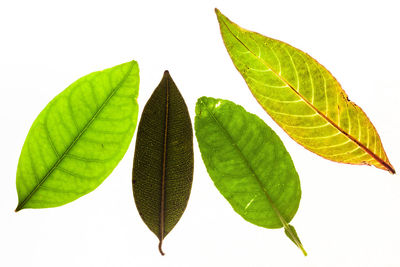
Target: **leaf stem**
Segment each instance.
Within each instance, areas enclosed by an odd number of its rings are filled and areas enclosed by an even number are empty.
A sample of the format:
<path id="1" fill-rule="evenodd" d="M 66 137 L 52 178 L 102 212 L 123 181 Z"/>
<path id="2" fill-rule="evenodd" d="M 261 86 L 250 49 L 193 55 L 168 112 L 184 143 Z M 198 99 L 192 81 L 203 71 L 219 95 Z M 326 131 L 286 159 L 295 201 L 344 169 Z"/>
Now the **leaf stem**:
<path id="1" fill-rule="evenodd" d="M 158 246 L 159 250 L 159 251 L 162 256 L 166 255 L 165 254 L 162 249 L 162 244 L 163 240 L 161 238 Z"/>

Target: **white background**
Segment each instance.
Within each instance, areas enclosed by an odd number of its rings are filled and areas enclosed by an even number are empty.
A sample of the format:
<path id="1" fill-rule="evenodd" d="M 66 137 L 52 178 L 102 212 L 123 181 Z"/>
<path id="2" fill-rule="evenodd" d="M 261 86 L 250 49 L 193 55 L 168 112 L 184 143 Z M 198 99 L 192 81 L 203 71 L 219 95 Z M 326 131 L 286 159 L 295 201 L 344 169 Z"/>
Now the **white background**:
<path id="1" fill-rule="evenodd" d="M 362 107 L 377 128 L 392 164 L 400 172 L 400 106 L 399 31 L 400 21 L 398 1 L 298 1 L 279 0 L 271 1 L 210 1 L 149 1 L 73 1 L 6 1 L 0 0 L 0 168 L 0 266 L 210 266 L 400 266 L 400 177 L 369 166 L 352 166 L 328 161 L 306 150 L 287 136 L 259 106 L 233 65 L 223 45 L 214 11 L 215 7 L 243 27 L 286 42 L 310 54 L 334 74 L 352 100 Z M 168 69 L 185 98 L 193 120 L 196 99 L 203 95 L 228 99 L 244 106 L 247 110 L 260 116 L 282 139 L 292 157 L 301 179 L 303 193 L 299 210 L 292 222 L 310 256 L 305 257 L 284 234 L 282 229 L 273 230 L 257 227 L 243 220 L 219 193 L 208 176 L 195 141 L 195 170 L 192 194 L 183 217 L 164 242 L 165 257 L 160 256 L 157 248 L 158 240 L 142 221 L 134 205 L 131 187 L 131 172 L 135 137 L 123 160 L 105 182 L 95 191 L 67 205 L 51 209 L 14 211 L 17 201 L 15 174 L 20 151 L 29 128 L 36 116 L 52 98 L 81 76 L 128 61 L 134 59 L 139 63 L 141 78 L 139 102 L 141 112 L 146 101 L 161 79 L 164 70 Z"/>

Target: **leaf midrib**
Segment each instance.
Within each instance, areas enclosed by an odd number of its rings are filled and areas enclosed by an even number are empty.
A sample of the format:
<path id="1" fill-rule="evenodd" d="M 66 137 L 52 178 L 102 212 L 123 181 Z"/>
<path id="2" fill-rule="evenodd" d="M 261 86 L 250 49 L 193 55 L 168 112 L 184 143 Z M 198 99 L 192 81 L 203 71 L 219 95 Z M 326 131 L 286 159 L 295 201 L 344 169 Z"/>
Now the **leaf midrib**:
<path id="1" fill-rule="evenodd" d="M 309 106 L 316 112 L 324 119 L 353 142 L 360 147 L 374 159 L 386 168 L 390 173 L 394 174 L 395 172 L 394 168 L 389 164 L 387 163 L 368 148 L 352 136 L 342 129 L 334 122 L 324 114 L 320 111 L 312 104 L 301 94 L 295 90 L 294 86 L 288 82 L 285 78 L 278 74 L 271 66 L 258 56 L 251 50 L 233 33 L 229 27 L 225 22 L 223 17 L 221 21 L 226 27 L 232 36 L 241 44 L 256 58 L 264 65 L 274 73 L 279 79 L 290 87 L 297 96 L 298 96 Z"/>
<path id="2" fill-rule="evenodd" d="M 104 108 L 117 91 L 120 89 L 123 84 L 127 79 L 133 69 L 134 61 L 132 61 L 129 69 L 120 82 L 111 92 L 96 112 L 86 124 L 74 139 L 71 143 L 61 155 L 59 159 L 57 160 L 46 174 L 24 200 L 19 204 L 15 210 L 17 212 L 22 209 L 25 205 L 43 184 L 59 165 L 65 157 L 74 146 L 78 142 L 80 138 L 86 131 Z"/>
<path id="3" fill-rule="evenodd" d="M 162 249 L 162 243 L 164 238 L 165 230 L 165 184 L 166 170 L 167 152 L 167 148 L 168 126 L 168 122 L 169 116 L 168 118 L 169 108 L 169 75 L 167 71 L 165 73 L 166 82 L 166 86 L 165 115 L 164 122 L 165 120 L 164 127 L 164 134 L 163 153 L 162 172 L 161 191 L 161 195 L 160 222 L 160 226 L 159 235 L 160 233 L 159 250 L 161 254 L 161 255 L 165 255 Z"/>

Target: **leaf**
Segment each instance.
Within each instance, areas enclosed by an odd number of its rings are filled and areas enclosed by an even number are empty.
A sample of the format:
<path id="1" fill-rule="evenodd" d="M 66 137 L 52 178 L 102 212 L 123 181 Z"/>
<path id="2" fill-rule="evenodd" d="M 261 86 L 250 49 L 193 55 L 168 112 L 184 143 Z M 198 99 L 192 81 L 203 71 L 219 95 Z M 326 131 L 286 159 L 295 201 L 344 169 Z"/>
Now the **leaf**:
<path id="1" fill-rule="evenodd" d="M 361 108 L 349 100 L 346 94 L 339 84 L 329 71 L 307 54 L 287 44 L 244 29 L 232 22 L 216 9 L 222 35 L 225 45 L 234 64 L 245 80 L 253 95 L 264 109 L 289 136 L 307 149 L 329 160 L 343 163 L 372 165 L 380 169 L 387 170 L 391 173 L 396 173 L 384 150 L 379 136 L 375 128 Z"/>
<path id="2" fill-rule="evenodd" d="M 159 239 L 159 251 L 163 256 L 162 245 L 163 239 L 174 227 L 181 217 L 187 205 L 191 189 L 193 177 L 193 131 L 187 107 L 178 89 L 167 71 L 165 71 L 163 78 L 144 108 L 140 121 L 137 134 L 133 172 L 133 192 L 136 205 L 140 215 L 147 226 Z"/>
<path id="3" fill-rule="evenodd" d="M 226 100 L 202 97 L 196 103 L 195 131 L 201 154 L 208 172 L 216 187 L 232 206 L 234 210 L 246 220 L 256 225 L 267 228 L 279 228 L 284 227 L 286 233 L 293 242 L 306 254 L 293 227 L 288 224 L 292 219 L 297 211 L 301 196 L 300 181 L 290 156 L 278 136 L 259 118 L 255 115 L 247 112 L 240 106 Z"/>
<path id="4" fill-rule="evenodd" d="M 139 77 L 139 70 L 136 62 L 132 61 L 106 70 L 95 72 L 81 78 L 72 84 L 52 100 L 39 115 L 33 123 L 26 139 L 19 159 L 16 182 L 19 200 L 16 211 L 26 208 L 44 208 L 61 206 L 74 200 L 90 192 L 100 185 L 116 166 L 125 153 L 131 141 L 136 126 L 138 107 L 136 99 L 138 95 Z"/>

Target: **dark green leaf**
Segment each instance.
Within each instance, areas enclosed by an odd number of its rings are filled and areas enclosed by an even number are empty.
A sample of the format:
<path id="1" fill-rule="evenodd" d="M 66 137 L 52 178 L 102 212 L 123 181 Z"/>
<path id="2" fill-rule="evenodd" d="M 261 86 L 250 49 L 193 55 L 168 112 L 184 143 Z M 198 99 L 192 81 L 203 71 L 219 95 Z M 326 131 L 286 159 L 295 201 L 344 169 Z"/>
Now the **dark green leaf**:
<path id="1" fill-rule="evenodd" d="M 138 129 L 133 168 L 133 192 L 137 208 L 143 220 L 149 228 L 160 239 L 159 246 L 160 253 L 164 255 L 162 248 L 162 241 L 178 222 L 186 208 L 190 193 L 193 176 L 193 132 L 189 114 L 185 102 L 167 70 L 162 80 L 151 96 L 144 108 Z"/>
<path id="2" fill-rule="evenodd" d="M 208 172 L 218 190 L 229 202 L 235 211 L 241 215 L 244 219 L 254 224 L 267 228 L 279 228 L 284 227 L 289 238 L 306 254 L 294 229 L 288 224 L 294 216 L 298 208 L 301 196 L 300 181 L 290 156 L 278 136 L 258 117 L 245 111 L 242 107 L 226 100 L 203 97 L 198 100 L 196 106 L 195 131 L 202 157 Z"/>
<path id="3" fill-rule="evenodd" d="M 19 200 L 16 211 L 26 208 L 44 208 L 60 206 L 70 202 L 90 192 L 100 185 L 116 166 L 127 150 L 132 138 L 136 126 L 138 106 L 136 99 L 138 95 L 139 79 L 139 70 L 136 62 L 132 61 L 103 71 L 95 72 L 83 77 L 72 84 L 52 100 L 39 115 L 34 122 L 25 141 L 19 161 L 16 182 Z"/>

